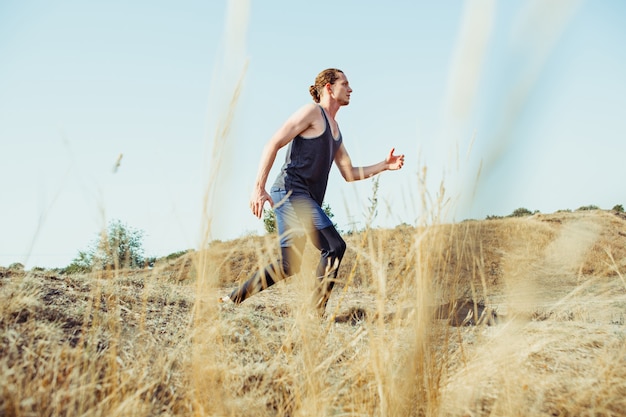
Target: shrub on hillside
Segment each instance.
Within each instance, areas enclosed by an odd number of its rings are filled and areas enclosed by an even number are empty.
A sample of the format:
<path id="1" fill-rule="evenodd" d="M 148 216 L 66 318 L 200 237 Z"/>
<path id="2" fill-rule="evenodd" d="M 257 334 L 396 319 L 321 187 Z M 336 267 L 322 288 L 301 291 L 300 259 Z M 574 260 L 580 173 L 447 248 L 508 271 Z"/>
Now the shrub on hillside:
<path id="1" fill-rule="evenodd" d="M 18 262 L 17 262 L 10 264 L 8 267 L 9 270 L 13 272 L 23 272 L 25 268 L 23 264 Z"/>
<path id="2" fill-rule="evenodd" d="M 186 249 L 188 250 L 183 250 L 172 253 L 166 256 L 164 259 L 170 261 L 168 260 L 173 260 L 181 257 L 187 254 L 188 253 L 193 252 L 193 249 Z"/>
<path id="3" fill-rule="evenodd" d="M 529 210 L 525 208 L 519 208 L 513 211 L 513 213 L 508 217 L 523 217 L 533 215 L 534 213 Z"/>
<path id="4" fill-rule="evenodd" d="M 622 213 L 624 212 L 624 207 L 620 204 L 613 206 L 612 210 L 617 212 Z"/>
<path id="5" fill-rule="evenodd" d="M 585 206 L 582 206 L 577 209 L 577 211 L 584 211 L 595 210 L 599 210 L 600 208 L 598 206 L 594 205 L 589 205 Z"/>
<path id="6" fill-rule="evenodd" d="M 515 210 L 508 216 L 492 215 L 487 215 L 485 219 L 488 220 L 493 220 L 502 219 L 506 217 L 510 218 L 511 217 L 522 217 L 534 215 L 534 214 L 539 213 L 539 210 L 536 210 L 533 212 L 525 208 L 519 208 Z"/>
<path id="7" fill-rule="evenodd" d="M 503 216 L 495 215 L 487 215 L 485 219 L 488 220 L 496 220 L 505 218 Z"/>

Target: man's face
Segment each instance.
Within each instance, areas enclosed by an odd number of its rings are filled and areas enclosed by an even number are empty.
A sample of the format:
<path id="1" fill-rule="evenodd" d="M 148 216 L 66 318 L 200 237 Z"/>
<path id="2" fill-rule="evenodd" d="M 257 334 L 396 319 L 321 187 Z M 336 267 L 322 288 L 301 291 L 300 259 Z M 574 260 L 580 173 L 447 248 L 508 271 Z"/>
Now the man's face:
<path id="1" fill-rule="evenodd" d="M 338 78 L 335 83 L 331 85 L 331 89 L 332 97 L 342 106 L 348 105 L 350 101 L 350 96 L 353 91 L 350 86 L 346 76 L 342 73 L 338 73 Z"/>

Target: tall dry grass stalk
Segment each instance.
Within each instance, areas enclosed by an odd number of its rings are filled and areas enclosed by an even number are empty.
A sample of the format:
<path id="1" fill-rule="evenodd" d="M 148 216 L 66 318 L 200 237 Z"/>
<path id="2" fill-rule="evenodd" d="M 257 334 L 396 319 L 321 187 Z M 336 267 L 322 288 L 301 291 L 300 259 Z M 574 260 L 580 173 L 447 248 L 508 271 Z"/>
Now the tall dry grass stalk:
<path id="1" fill-rule="evenodd" d="M 207 162 L 210 169 L 204 198 L 201 241 L 200 248 L 207 248 L 212 238 L 212 230 L 219 205 L 225 202 L 219 197 L 221 180 L 223 176 L 221 172 L 229 163 L 230 134 L 239 98 L 245 77 L 247 65 L 241 55 L 244 50 L 244 42 L 250 5 L 246 2 L 229 1 L 226 22 L 223 57 L 212 81 L 211 90 L 212 96 L 210 102 L 216 107 L 209 113 L 214 114 L 214 133 L 211 139 L 211 155 Z M 192 341 L 192 358 L 188 369 L 192 382 L 192 392 L 193 406 L 195 415 L 220 415 L 230 408 L 229 402 L 230 394 L 227 389 L 229 380 L 229 364 L 224 359 L 225 355 L 222 337 L 224 332 L 217 316 L 218 289 L 220 280 L 215 266 L 209 259 L 209 252 L 201 249 L 195 257 L 195 265 L 198 275 L 196 282 L 196 293 L 198 297 L 193 310 L 193 325 L 190 336 Z M 234 84 L 230 78 L 233 72 L 241 74 Z"/>

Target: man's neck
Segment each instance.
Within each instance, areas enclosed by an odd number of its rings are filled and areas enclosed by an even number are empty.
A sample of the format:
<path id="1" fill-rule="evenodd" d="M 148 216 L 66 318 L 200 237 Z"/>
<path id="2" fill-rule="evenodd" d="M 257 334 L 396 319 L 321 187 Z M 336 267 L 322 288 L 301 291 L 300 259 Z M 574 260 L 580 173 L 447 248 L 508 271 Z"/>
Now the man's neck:
<path id="1" fill-rule="evenodd" d="M 338 111 L 341 106 L 337 103 L 335 102 L 328 101 L 324 102 L 320 102 L 320 106 L 326 111 L 327 115 L 333 119 L 334 120 L 336 115 Z"/>

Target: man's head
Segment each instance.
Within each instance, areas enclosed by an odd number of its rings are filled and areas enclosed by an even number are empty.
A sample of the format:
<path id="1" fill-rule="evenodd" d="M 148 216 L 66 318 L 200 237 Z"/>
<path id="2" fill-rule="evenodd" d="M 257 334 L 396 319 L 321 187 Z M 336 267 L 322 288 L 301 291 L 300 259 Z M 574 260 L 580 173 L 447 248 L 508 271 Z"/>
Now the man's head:
<path id="1" fill-rule="evenodd" d="M 345 105 L 349 104 L 350 94 L 352 90 L 349 85 L 347 78 L 341 69 L 330 68 L 324 70 L 318 74 L 315 80 L 315 84 L 309 87 L 309 91 L 315 102 L 319 104 L 323 95 L 329 94 L 338 101 L 340 105 Z"/>

